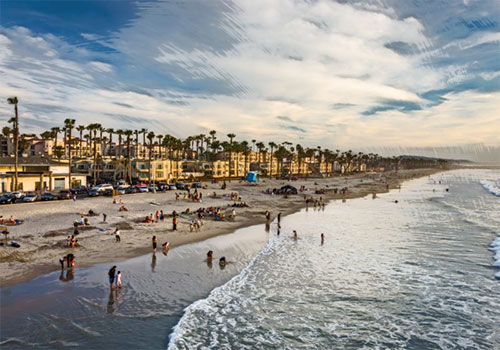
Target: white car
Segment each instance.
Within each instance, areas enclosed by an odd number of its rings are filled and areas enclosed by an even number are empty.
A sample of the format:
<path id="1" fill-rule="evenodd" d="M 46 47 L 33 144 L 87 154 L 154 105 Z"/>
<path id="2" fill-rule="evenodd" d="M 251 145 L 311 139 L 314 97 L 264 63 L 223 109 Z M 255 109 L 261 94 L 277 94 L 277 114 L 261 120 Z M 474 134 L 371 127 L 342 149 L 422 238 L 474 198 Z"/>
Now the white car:
<path id="1" fill-rule="evenodd" d="M 19 191 L 12 192 L 12 196 L 13 196 L 17 199 L 21 199 L 19 198 L 23 197 L 23 191 L 21 190 L 17 190 Z"/>
<path id="2" fill-rule="evenodd" d="M 114 190 L 113 186 L 109 184 L 101 184 L 92 188 L 92 189 L 97 191 L 98 192 L 103 192 L 107 190 Z"/>
<path id="3" fill-rule="evenodd" d="M 26 194 L 23 198 L 23 201 L 26 202 L 32 202 L 37 201 L 35 200 L 39 197 L 34 193 L 30 193 Z"/>

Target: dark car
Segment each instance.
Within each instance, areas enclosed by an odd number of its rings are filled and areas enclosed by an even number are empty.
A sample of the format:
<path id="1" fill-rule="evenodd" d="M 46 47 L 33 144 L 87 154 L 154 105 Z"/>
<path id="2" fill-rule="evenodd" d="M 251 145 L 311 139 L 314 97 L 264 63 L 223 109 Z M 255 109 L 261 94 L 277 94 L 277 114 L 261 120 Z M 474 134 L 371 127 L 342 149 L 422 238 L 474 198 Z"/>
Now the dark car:
<path id="1" fill-rule="evenodd" d="M 182 183 L 176 183 L 176 185 L 175 185 L 178 190 L 182 190 L 186 189 L 186 185 Z"/>
<path id="2" fill-rule="evenodd" d="M 101 191 L 102 195 L 107 196 L 113 196 L 114 189 L 113 191 L 113 189 L 106 188 L 108 189 L 106 189 L 103 191 Z"/>
<path id="3" fill-rule="evenodd" d="M 63 190 L 59 192 L 58 197 L 60 199 L 71 199 L 72 197 L 72 193 L 68 190 Z"/>
<path id="4" fill-rule="evenodd" d="M 5 194 L 0 197 L 0 204 L 10 204 L 15 203 L 16 199 L 12 194 L 8 193 L 9 194 Z"/>
<path id="5" fill-rule="evenodd" d="M 125 191 L 126 194 L 130 194 L 137 193 L 137 189 L 134 187 L 133 186 L 126 188 Z"/>
<path id="6" fill-rule="evenodd" d="M 70 190 L 72 194 L 88 194 L 89 190 L 87 187 L 83 186 L 76 186 Z"/>
<path id="7" fill-rule="evenodd" d="M 58 198 L 59 197 L 54 194 L 49 192 L 46 192 L 42 194 L 41 199 L 43 201 L 57 200 Z"/>
<path id="8" fill-rule="evenodd" d="M 194 188 L 202 188 L 202 183 L 200 182 L 196 182 L 194 183 L 193 183 L 191 187 Z"/>
<path id="9" fill-rule="evenodd" d="M 92 189 L 90 190 L 88 195 L 91 197 L 94 197 L 99 196 L 103 193 L 101 192 L 96 189 Z"/>

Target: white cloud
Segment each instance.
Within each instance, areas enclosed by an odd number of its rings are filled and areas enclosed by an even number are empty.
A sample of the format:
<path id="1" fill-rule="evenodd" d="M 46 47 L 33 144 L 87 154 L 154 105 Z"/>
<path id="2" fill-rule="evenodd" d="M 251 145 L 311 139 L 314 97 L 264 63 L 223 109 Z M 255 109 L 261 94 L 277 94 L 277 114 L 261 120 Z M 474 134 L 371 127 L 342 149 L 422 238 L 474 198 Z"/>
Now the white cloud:
<path id="1" fill-rule="evenodd" d="M 0 96 L 19 95 L 23 115 L 39 119 L 45 123 L 61 123 L 69 114 L 83 124 L 99 121 L 107 127 L 122 128 L 141 128 L 145 126 L 158 132 L 168 132 L 180 137 L 216 129 L 222 135 L 234 131 L 238 138 L 281 141 L 286 140 L 311 145 L 319 143 L 328 148 L 358 148 L 370 145 L 437 145 L 480 142 L 498 143 L 498 136 L 491 130 L 500 129 L 500 120 L 494 114 L 499 109 L 498 94 L 486 94 L 472 91 L 447 95 L 444 103 L 431 107 L 419 95 L 426 91 L 446 88 L 449 84 L 463 81 L 468 76 L 468 64 L 458 64 L 439 69 L 428 64 L 429 55 L 443 54 L 442 50 L 433 49 L 432 40 L 424 35 L 424 25 L 415 18 L 398 19 L 393 10 L 376 11 L 375 5 L 355 7 L 330 1 L 303 2 L 288 0 L 239 1 L 224 4 L 214 17 L 209 8 L 183 16 L 170 14 L 173 3 L 153 3 L 143 7 L 131 23 L 106 39 L 94 34 L 82 33 L 82 38 L 107 44 L 120 55 L 121 63 L 119 69 L 112 61 L 95 57 L 85 49 L 74 47 L 52 35 L 39 35 L 21 27 L 6 29 L 0 35 Z M 408 112 L 393 110 L 365 116 L 364 111 L 388 102 L 417 104 L 426 109 Z M 399 54 L 386 46 L 395 42 L 419 48 L 419 53 L 412 55 Z M 497 36 L 480 36 L 452 44 L 463 48 L 498 39 Z M 138 78 L 132 84 L 124 76 L 147 66 L 150 75 Z M 165 15 L 191 37 L 165 29 Z M 149 79 L 179 82 L 178 86 L 150 84 Z M 0 104 L 1 115 L 11 114 L 9 107 Z M 278 120 L 276 116 L 287 116 L 291 121 Z M 215 0 L 202 6 L 216 6 Z M 332 109 L 335 104 L 344 108 Z"/>

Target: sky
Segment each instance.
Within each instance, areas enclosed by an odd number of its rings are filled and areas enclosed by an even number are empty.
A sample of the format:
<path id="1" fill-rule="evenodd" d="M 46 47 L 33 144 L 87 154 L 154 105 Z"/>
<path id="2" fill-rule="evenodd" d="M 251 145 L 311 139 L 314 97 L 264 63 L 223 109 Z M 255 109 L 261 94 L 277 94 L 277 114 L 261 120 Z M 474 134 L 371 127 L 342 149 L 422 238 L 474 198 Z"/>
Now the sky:
<path id="1" fill-rule="evenodd" d="M 44 1 L 0 0 L 0 99 L 14 95 L 18 97 L 22 131 L 39 133 L 63 122 L 68 117 L 76 119 L 78 124 L 100 123 L 107 128 L 136 129 L 146 128 L 158 133 L 184 137 L 216 130 L 222 140 L 227 133 L 234 132 L 237 140 L 284 141 L 333 149 L 374 150 L 383 153 L 419 149 L 475 149 L 488 149 L 490 159 L 500 161 L 500 7 L 496 0 L 232 0 L 85 1 L 77 0 Z M 0 100 L 0 123 L 4 124 L 12 115 L 12 107 Z"/>

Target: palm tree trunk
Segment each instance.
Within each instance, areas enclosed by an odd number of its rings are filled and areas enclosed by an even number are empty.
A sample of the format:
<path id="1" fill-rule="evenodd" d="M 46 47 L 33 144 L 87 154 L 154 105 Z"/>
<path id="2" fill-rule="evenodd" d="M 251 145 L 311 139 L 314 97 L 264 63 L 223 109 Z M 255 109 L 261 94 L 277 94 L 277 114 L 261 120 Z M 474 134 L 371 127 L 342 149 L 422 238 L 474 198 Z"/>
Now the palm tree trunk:
<path id="1" fill-rule="evenodd" d="M 18 111 L 17 102 L 15 105 L 15 124 L 14 133 L 15 153 L 15 182 L 14 180 L 15 187 L 15 191 L 19 190 L 18 189 L 18 162 L 19 162 L 18 158 L 19 148 L 19 126 Z"/>

